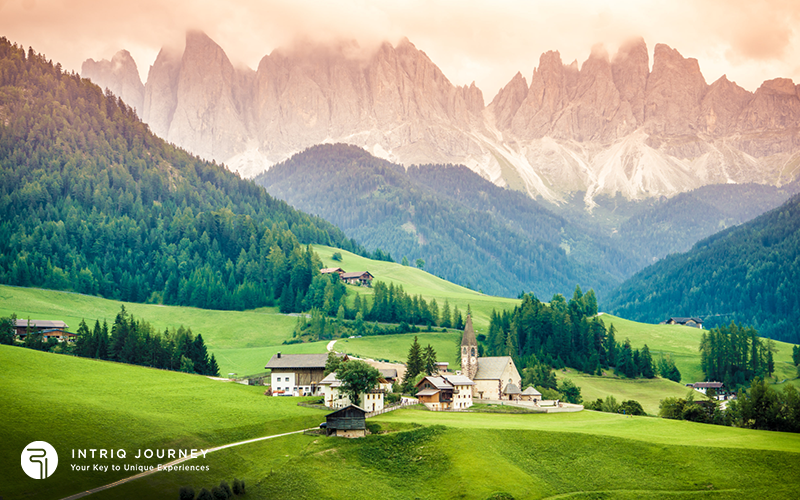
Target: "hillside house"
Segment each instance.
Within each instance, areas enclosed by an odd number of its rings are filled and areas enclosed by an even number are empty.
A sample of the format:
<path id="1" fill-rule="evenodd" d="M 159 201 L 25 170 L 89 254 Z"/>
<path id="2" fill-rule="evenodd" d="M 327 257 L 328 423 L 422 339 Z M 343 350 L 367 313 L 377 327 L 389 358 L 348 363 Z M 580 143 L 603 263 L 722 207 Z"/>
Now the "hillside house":
<path id="1" fill-rule="evenodd" d="M 282 354 L 278 352 L 269 361 L 265 368 L 271 370 L 270 378 L 272 395 L 301 396 L 319 394 L 319 384 L 324 378 L 324 372 L 328 354 Z M 336 354 L 345 361 L 348 357 L 343 354 Z"/>
<path id="2" fill-rule="evenodd" d="M 471 407 L 473 404 L 472 390 L 475 384 L 474 382 L 464 375 L 458 375 L 446 374 L 442 377 L 454 386 L 453 394 L 452 409 L 457 410 L 465 409 Z"/>
<path id="3" fill-rule="evenodd" d="M 382 378 L 384 379 L 390 384 L 394 383 L 398 378 L 398 374 L 397 369 L 391 368 L 386 368 L 384 369 L 378 369 L 380 373 Z"/>
<path id="4" fill-rule="evenodd" d="M 335 273 L 340 275 L 344 274 L 344 270 L 342 268 L 336 267 L 338 268 L 324 268 L 320 270 L 321 275 L 322 274 L 331 274 Z"/>
<path id="5" fill-rule="evenodd" d="M 697 382 L 693 384 L 687 384 L 687 386 L 692 388 L 705 395 L 706 395 L 709 389 L 713 389 L 718 395 L 724 392 L 724 384 L 721 382 Z"/>
<path id="6" fill-rule="evenodd" d="M 659 324 L 681 325 L 702 329 L 703 319 L 696 317 L 671 317 L 666 320 Z"/>
<path id="7" fill-rule="evenodd" d="M 347 284 L 354 285 L 362 286 L 371 287 L 371 283 L 374 278 L 369 272 L 366 271 L 362 272 L 356 272 L 344 273 L 340 274 L 341 279 Z"/>
<path id="8" fill-rule="evenodd" d="M 325 416 L 326 418 L 325 428 L 328 436 L 334 435 L 334 436 L 351 438 L 364 437 L 366 434 L 366 427 L 365 420 L 367 411 L 355 405 L 349 405 Z"/>
<path id="9" fill-rule="evenodd" d="M 455 386 L 446 379 L 438 376 L 425 376 L 416 386 L 417 392 L 416 397 L 428 408 L 432 410 L 447 410 L 452 409 Z"/>
<path id="10" fill-rule="evenodd" d="M 68 325 L 62 321 L 17 319 L 15 325 L 15 337 L 20 340 L 25 340 L 29 332 L 34 335 L 42 334 L 42 340 L 46 342 L 51 339 L 55 339 L 59 342 L 74 342 L 78 335 L 67 331 Z"/>
<path id="11" fill-rule="evenodd" d="M 342 382 L 336 377 L 336 373 L 332 372 L 323 379 L 319 384 L 318 394 L 323 396 L 323 402 L 325 406 L 335 409 L 339 408 L 343 408 L 354 405 L 350 398 L 342 389 Z M 384 410 L 384 395 L 386 391 L 386 385 L 392 386 L 385 379 L 379 378 L 379 385 L 371 390 L 359 395 L 358 406 L 368 412 L 374 412 Z"/>

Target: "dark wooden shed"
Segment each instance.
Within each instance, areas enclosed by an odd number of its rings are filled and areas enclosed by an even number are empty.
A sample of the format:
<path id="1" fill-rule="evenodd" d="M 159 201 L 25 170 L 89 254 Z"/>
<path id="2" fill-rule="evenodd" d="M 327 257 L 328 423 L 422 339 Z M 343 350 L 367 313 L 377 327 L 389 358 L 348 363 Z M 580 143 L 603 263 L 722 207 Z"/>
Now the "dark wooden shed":
<path id="1" fill-rule="evenodd" d="M 327 415 L 326 420 L 327 435 L 335 435 L 341 437 L 364 437 L 366 434 L 365 416 L 367 411 L 353 404 Z"/>

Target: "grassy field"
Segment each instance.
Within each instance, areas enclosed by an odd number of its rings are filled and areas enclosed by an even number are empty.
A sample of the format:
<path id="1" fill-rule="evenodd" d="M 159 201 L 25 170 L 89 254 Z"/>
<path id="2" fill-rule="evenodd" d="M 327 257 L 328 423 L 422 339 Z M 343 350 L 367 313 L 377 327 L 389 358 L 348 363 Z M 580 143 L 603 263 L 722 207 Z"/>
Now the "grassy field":
<path id="1" fill-rule="evenodd" d="M 296 398 L 276 398 L 263 396 L 263 388 L 211 380 L 205 377 L 41 352 L 21 348 L 0 345 L 0 405 L 4 417 L 0 421 L 0 455 L 4 471 L 0 494 L 4 498 L 18 498 L 32 495 L 38 498 L 56 498 L 63 494 L 106 483 L 132 474 L 91 472 L 78 474 L 69 470 L 69 463 L 96 463 L 92 460 L 69 460 L 70 450 L 83 448 L 126 449 L 131 456 L 140 448 L 205 448 L 238 440 L 273 434 L 317 425 L 325 412 L 296 406 Z M 37 440 L 47 441 L 57 449 L 62 460 L 53 481 L 35 481 L 27 478 L 19 466 L 20 451 L 29 443 Z"/>
<path id="2" fill-rule="evenodd" d="M 402 431 L 355 440 L 297 435 L 230 448 L 186 463 L 208 466 L 208 470 L 163 472 L 96 494 L 92 498 L 176 498 L 179 487 L 211 488 L 222 480 L 245 479 L 251 499 L 342 498 L 450 498 L 485 499 L 503 491 L 510 498 L 547 498 L 560 495 L 579 498 L 642 498 L 715 496 L 793 498 L 800 484 L 800 435 L 746 430 L 645 417 L 631 417 L 587 411 L 569 414 L 434 413 L 415 408 L 384 414 L 369 421 L 385 430 Z M 70 465 L 158 463 L 134 458 L 139 449 L 201 448 L 314 426 L 322 420 L 324 411 L 296 406 L 297 398 L 272 398 L 263 396 L 260 388 L 216 381 L 203 377 L 0 346 L 0 406 L 5 410 L 1 425 L 0 461 L 6 473 L 0 487 L 3 498 L 58 498 L 117 480 L 135 472 L 73 472 Z M 57 448 L 60 458 L 58 470 L 46 481 L 28 479 L 19 468 L 19 452 L 33 440 L 46 440 Z M 126 449 L 127 459 L 96 460 L 71 458 L 71 449 Z"/>
<path id="3" fill-rule="evenodd" d="M 700 355 L 699 348 L 702 331 L 698 329 L 679 325 L 657 325 L 635 322 L 603 313 L 602 318 L 607 328 L 613 323 L 617 332 L 616 337 L 617 341 L 621 342 L 629 338 L 633 347 L 640 348 L 646 343 L 650 349 L 654 359 L 658 359 L 661 352 L 669 353 L 681 373 L 683 383 L 691 383 L 703 380 L 703 376 L 700 367 Z M 793 343 L 774 342 L 776 350 L 774 356 L 776 368 L 774 380 L 778 381 L 797 378 L 796 368 L 791 361 Z"/>
<path id="4" fill-rule="evenodd" d="M 691 389 L 681 384 L 662 378 L 648 379 L 628 379 L 609 376 L 605 377 L 590 376 L 573 370 L 556 371 L 557 380 L 569 379 L 581 388 L 581 392 L 584 402 L 591 402 L 599 398 L 604 399 L 611 394 L 620 403 L 625 400 L 637 400 L 648 414 L 657 415 L 660 401 L 667 397 L 676 397 L 685 398 Z M 703 398 L 700 393 L 696 393 L 697 399 Z"/>
<path id="5" fill-rule="evenodd" d="M 209 489 L 223 479 L 244 478 L 248 487 L 248 498 L 291 499 L 375 499 L 442 499 L 637 498 L 795 498 L 800 479 L 796 464 L 800 456 L 799 437 L 647 418 L 633 418 L 595 413 L 542 415 L 446 414 L 405 409 L 371 419 L 383 429 L 397 431 L 356 440 L 305 436 L 294 436 L 276 441 L 264 442 L 209 456 L 210 473 L 163 473 L 104 492 L 97 498 L 171 498 L 182 485 Z"/>
<path id="6" fill-rule="evenodd" d="M 435 298 L 440 307 L 448 300 L 451 308 L 457 305 L 463 316 L 470 305 L 473 315 L 473 323 L 477 332 L 487 332 L 492 309 L 499 311 L 510 309 L 519 304 L 520 300 L 486 295 L 449 282 L 416 268 L 388 262 L 370 260 L 336 248 L 316 245 L 313 249 L 321 258 L 326 267 L 342 267 L 346 272 L 369 271 L 377 280 L 403 286 L 405 292 L 411 295 L 421 294 L 427 301 Z M 348 287 L 348 290 L 354 290 L 364 295 L 371 295 L 371 289 L 359 287 Z M 342 261 L 335 261 L 331 258 L 334 252 L 342 253 Z"/>

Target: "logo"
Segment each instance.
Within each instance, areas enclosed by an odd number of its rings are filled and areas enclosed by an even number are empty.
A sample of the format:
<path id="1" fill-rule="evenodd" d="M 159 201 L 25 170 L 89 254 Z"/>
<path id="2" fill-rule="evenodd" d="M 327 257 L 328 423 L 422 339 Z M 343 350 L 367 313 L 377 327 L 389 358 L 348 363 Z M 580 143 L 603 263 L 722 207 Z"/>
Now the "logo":
<path id="1" fill-rule="evenodd" d="M 45 479 L 54 473 L 58 464 L 58 455 L 55 449 L 49 443 L 42 441 L 34 441 L 25 447 L 21 455 L 21 466 L 25 473 L 30 477 L 34 479 Z"/>

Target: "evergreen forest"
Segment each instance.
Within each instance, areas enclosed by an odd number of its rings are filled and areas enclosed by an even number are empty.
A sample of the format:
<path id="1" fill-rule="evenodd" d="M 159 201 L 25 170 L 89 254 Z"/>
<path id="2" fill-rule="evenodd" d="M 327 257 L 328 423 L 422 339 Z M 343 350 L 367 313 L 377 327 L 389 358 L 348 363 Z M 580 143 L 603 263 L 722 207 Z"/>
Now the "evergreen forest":
<path id="1" fill-rule="evenodd" d="M 366 251 L 325 220 L 305 214 L 268 195 L 264 189 L 226 170 L 223 166 L 201 160 L 153 135 L 127 104 L 74 73 L 67 73 L 45 56 L 0 38 L 0 283 L 72 291 L 125 301 L 162 303 L 216 309 L 246 309 L 280 303 L 285 311 L 300 310 L 321 263 L 307 245 L 315 242 L 367 255 Z M 374 256 L 391 259 L 379 250 Z"/>

